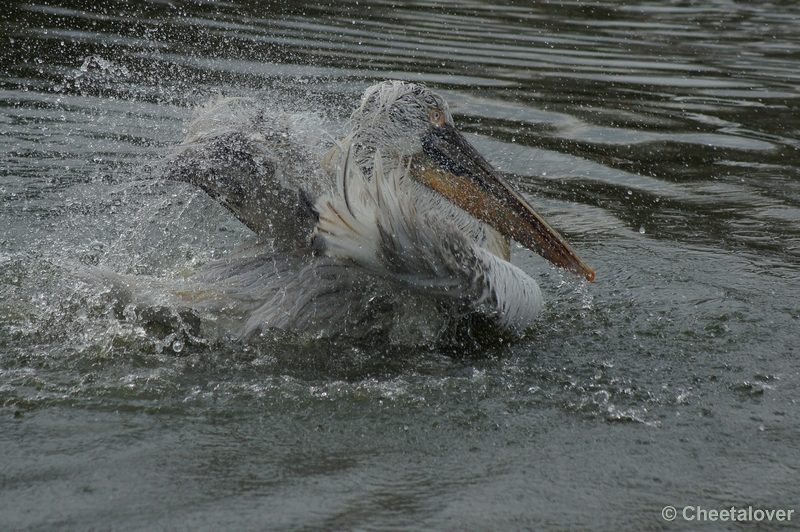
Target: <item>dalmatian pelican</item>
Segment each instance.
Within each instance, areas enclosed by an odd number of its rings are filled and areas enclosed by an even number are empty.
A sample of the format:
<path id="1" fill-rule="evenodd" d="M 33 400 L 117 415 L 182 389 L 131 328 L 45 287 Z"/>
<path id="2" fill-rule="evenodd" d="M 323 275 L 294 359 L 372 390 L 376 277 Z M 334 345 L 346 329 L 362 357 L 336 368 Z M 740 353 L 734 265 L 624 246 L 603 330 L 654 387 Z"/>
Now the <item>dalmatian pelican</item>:
<path id="1" fill-rule="evenodd" d="M 245 254 L 207 265 L 179 286 L 170 286 L 171 297 L 194 310 L 229 317 L 236 337 L 246 340 L 273 328 L 325 336 L 344 334 L 364 335 L 380 329 L 399 341 L 412 337 L 418 342 L 439 340 L 455 327 L 478 320 L 518 335 L 531 326 L 543 307 L 542 294 L 535 280 L 509 261 L 509 240 L 515 241 L 557 265 L 591 281 L 596 274 L 499 174 L 456 128 L 444 97 L 419 84 L 388 80 L 368 88 L 350 120 L 351 131 L 343 140 L 334 141 L 312 115 L 261 110 L 248 99 L 225 98 L 204 107 L 190 126 L 186 139 L 165 165 L 167 178 L 197 185 L 225 207 L 258 236 L 262 244 Z"/>

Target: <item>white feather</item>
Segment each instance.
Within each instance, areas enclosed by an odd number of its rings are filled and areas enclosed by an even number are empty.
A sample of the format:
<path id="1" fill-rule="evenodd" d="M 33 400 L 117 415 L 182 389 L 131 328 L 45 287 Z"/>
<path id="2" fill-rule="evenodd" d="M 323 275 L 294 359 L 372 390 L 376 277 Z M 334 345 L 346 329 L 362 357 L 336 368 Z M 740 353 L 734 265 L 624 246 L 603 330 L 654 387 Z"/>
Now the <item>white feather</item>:
<path id="1" fill-rule="evenodd" d="M 479 224 L 475 219 L 458 224 L 456 218 L 440 211 L 444 198 L 432 199 L 410 175 L 408 164 L 386 169 L 379 149 L 374 154 L 372 179 L 367 178 L 352 158 L 352 150 L 346 149 L 337 176 L 338 195 L 320 197 L 315 207 L 320 217 L 314 236 L 315 246 L 327 255 L 340 261 L 353 261 L 374 275 L 401 280 L 414 289 L 468 303 L 472 309 L 497 319 L 501 327 L 521 331 L 531 326 L 542 309 L 542 299 L 538 284 L 521 270 L 482 247 L 465 233 L 463 226 Z M 461 211 L 464 220 L 472 217 Z"/>

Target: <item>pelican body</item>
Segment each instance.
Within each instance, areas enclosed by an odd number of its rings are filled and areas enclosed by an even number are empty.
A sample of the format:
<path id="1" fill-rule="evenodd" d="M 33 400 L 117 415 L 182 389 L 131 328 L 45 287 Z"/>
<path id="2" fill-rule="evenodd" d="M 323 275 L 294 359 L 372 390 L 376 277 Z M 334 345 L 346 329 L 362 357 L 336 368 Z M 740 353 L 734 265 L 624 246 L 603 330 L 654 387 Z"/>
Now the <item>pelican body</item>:
<path id="1" fill-rule="evenodd" d="M 250 101 L 224 98 L 204 108 L 189 128 L 188 137 L 166 164 L 167 177 L 197 185 L 227 208 L 265 243 L 248 254 L 209 264 L 182 285 L 169 290 L 184 306 L 230 318 L 235 335 L 245 340 L 273 328 L 325 336 L 348 334 L 360 336 L 381 330 L 397 341 L 426 342 L 442 340 L 455 327 L 479 318 L 518 335 L 531 326 L 543 307 L 538 283 L 509 261 L 509 240 L 516 241 L 554 263 L 592 281 L 594 273 L 571 248 L 492 167 L 456 129 L 445 99 L 421 85 L 389 80 L 368 88 L 350 120 L 351 132 L 341 141 L 329 140 L 311 115 L 254 111 Z"/>

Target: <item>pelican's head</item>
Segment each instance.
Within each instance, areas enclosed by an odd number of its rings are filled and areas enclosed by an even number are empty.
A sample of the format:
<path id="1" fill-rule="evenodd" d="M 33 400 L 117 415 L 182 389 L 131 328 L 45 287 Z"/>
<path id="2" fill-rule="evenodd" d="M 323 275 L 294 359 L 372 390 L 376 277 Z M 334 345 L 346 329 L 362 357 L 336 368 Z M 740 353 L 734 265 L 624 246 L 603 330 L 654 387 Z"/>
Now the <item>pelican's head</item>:
<path id="1" fill-rule="evenodd" d="M 351 119 L 354 130 L 354 137 L 361 146 L 369 151 L 379 148 L 384 156 L 404 157 L 421 151 L 426 138 L 436 126 L 445 125 L 454 126 L 446 101 L 439 95 L 431 91 L 426 86 L 399 81 L 388 81 L 371 86 L 365 93 L 360 107 L 353 112 Z"/>
<path id="2" fill-rule="evenodd" d="M 511 188 L 455 127 L 446 102 L 442 97 L 421 85 L 399 81 L 387 81 L 368 88 L 364 95 L 361 106 L 352 114 L 353 139 L 358 164 L 367 164 L 379 148 L 382 155 L 410 165 L 411 175 L 443 195 L 448 200 L 511 239 L 516 241 L 560 267 L 566 268 L 593 281 L 595 272 L 583 262 L 565 240 L 538 215 L 520 194 Z"/>

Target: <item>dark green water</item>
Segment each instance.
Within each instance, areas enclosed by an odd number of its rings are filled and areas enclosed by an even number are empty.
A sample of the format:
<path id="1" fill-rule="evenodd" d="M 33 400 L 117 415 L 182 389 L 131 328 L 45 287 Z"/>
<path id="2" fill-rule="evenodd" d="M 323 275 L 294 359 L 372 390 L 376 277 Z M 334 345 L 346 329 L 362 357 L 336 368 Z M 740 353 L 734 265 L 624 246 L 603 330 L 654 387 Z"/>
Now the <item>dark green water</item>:
<path id="1" fill-rule="evenodd" d="M 499 7 L 482 3 L 424 2 L 401 6 L 383 2 L 74 2 L 22 3 L 11 0 L 0 18 L 0 530 L 722 530 L 794 528 L 798 522 L 688 522 L 679 514 L 684 507 L 800 510 L 800 111 L 800 9 L 795 2 L 516 3 Z M 597 281 L 585 287 L 519 248 L 512 260 L 540 281 L 547 305 L 538 325 L 521 342 L 448 350 L 307 340 L 281 335 L 247 346 L 215 338 L 186 341 L 174 332 L 118 318 L 102 294 L 66 275 L 64 264 L 78 262 L 162 277 L 225 256 L 246 240 L 248 231 L 198 190 L 151 179 L 151 170 L 181 139 L 193 108 L 220 92 L 310 110 L 341 126 L 367 86 L 386 77 L 425 82 L 448 97 L 457 123 L 597 271 Z M 680 512 L 673 523 L 661 518 L 667 504 Z"/>

